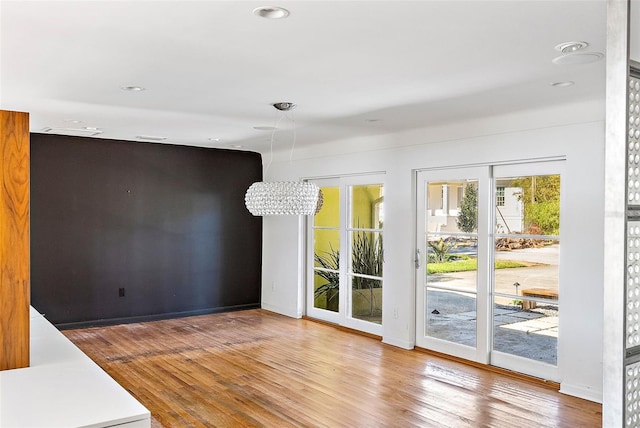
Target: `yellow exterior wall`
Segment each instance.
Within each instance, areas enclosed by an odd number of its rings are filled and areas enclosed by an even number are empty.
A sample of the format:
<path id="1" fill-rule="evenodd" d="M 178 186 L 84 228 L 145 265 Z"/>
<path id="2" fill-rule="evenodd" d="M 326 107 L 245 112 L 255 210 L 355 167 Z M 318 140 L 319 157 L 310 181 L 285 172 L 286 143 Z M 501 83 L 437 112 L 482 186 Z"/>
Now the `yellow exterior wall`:
<path id="1" fill-rule="evenodd" d="M 326 258 L 328 252 L 332 249 L 338 251 L 340 246 L 339 237 L 340 215 L 340 187 L 322 187 L 321 190 L 323 194 L 323 205 L 321 209 L 314 217 L 314 225 L 316 226 L 337 228 L 334 230 L 316 230 L 313 237 L 314 241 L 314 253 Z M 327 308 L 326 295 L 323 294 L 315 299 L 314 307 Z M 326 280 L 314 274 L 314 290 L 325 283 Z M 314 260 L 314 265 L 317 265 Z"/>
<path id="2" fill-rule="evenodd" d="M 352 207 L 353 211 L 352 216 L 352 227 L 368 228 L 372 228 L 373 210 L 373 205 L 375 201 L 381 197 L 381 191 L 382 187 L 379 185 L 370 185 L 366 186 L 354 186 L 352 189 Z"/>
<path id="3" fill-rule="evenodd" d="M 314 217 L 314 226 L 335 227 L 339 227 L 340 223 L 340 215 L 339 211 L 340 199 L 340 187 L 322 187 L 321 190 L 323 194 L 323 205 L 321 209 Z"/>
<path id="4" fill-rule="evenodd" d="M 316 231 L 314 238 L 314 252 L 318 254 L 324 254 L 324 252 L 330 251 L 332 246 L 334 250 L 339 250 L 339 234 L 338 230 L 340 225 L 340 187 L 323 187 L 321 190 L 323 194 L 324 202 L 320 211 L 314 216 L 314 225 L 316 226 L 336 228 L 336 232 L 330 231 Z M 331 240 L 331 246 L 329 245 Z"/>

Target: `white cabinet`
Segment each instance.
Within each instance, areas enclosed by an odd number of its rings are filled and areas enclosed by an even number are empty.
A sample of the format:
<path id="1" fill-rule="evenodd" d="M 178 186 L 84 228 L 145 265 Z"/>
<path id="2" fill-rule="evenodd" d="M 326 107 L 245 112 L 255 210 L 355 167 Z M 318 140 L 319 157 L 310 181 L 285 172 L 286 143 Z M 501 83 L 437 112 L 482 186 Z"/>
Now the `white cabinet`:
<path id="1" fill-rule="evenodd" d="M 150 428 L 150 412 L 96 364 L 74 345 L 40 314 L 31 307 L 31 366 L 27 368 L 10 370 L 0 372 L 0 428 L 109 427 L 113 426 L 133 428 Z"/>

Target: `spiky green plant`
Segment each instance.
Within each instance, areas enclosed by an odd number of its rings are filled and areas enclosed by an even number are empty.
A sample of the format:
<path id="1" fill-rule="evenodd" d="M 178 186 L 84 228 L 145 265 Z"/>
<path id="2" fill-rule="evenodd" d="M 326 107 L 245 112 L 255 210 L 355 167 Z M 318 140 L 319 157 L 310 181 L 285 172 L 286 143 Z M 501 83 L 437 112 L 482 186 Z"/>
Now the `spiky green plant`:
<path id="1" fill-rule="evenodd" d="M 381 235 L 376 238 L 372 232 L 358 232 L 354 234 L 352 244 L 352 271 L 356 273 L 378 277 L 382 277 L 383 263 L 383 252 L 382 239 Z M 369 310 L 369 315 L 373 315 L 375 306 L 375 302 L 373 290 L 381 287 L 381 280 L 353 276 L 352 289 L 360 293 L 364 290 L 369 290 L 368 300 L 370 305 Z"/>
<path id="2" fill-rule="evenodd" d="M 330 244 L 330 251 L 323 251 L 324 255 L 320 255 L 314 252 L 314 259 L 318 266 L 333 271 L 317 270 L 316 269 L 315 274 L 325 280 L 326 282 L 317 288 L 315 289 L 314 296 L 317 298 L 325 294 L 327 298 L 327 309 L 337 311 L 337 305 L 339 297 L 339 273 L 334 271 L 339 271 L 339 258 L 340 260 L 339 250 L 334 250 Z M 335 309 L 329 309 L 335 307 Z"/>
<path id="3" fill-rule="evenodd" d="M 449 261 L 450 256 L 450 252 L 457 244 L 454 238 L 449 238 L 445 239 L 441 238 L 437 241 L 427 241 L 428 247 L 428 253 L 429 261 L 435 263 L 441 263 Z"/>
<path id="4" fill-rule="evenodd" d="M 371 276 L 382 277 L 383 261 L 382 237 L 375 238 L 372 232 L 354 232 L 352 244 L 352 272 Z M 314 252 L 314 259 L 317 265 L 328 270 L 316 270 L 314 273 L 326 281 L 315 290 L 314 294 L 316 298 L 326 294 L 328 307 L 335 299 L 337 303 L 339 284 L 339 274 L 340 258 L 339 251 L 330 247 L 330 251 L 325 251 L 320 254 Z M 369 290 L 370 310 L 372 314 L 374 307 L 373 289 L 382 287 L 379 280 L 354 276 L 352 280 L 352 289 L 362 293 L 362 290 Z"/>
<path id="5" fill-rule="evenodd" d="M 383 261 L 382 237 L 375 238 L 373 232 L 357 232 L 353 234 L 352 249 L 352 269 L 353 273 L 382 277 Z M 353 289 L 368 289 L 380 287 L 380 281 L 367 278 L 355 277 L 353 283 Z"/>

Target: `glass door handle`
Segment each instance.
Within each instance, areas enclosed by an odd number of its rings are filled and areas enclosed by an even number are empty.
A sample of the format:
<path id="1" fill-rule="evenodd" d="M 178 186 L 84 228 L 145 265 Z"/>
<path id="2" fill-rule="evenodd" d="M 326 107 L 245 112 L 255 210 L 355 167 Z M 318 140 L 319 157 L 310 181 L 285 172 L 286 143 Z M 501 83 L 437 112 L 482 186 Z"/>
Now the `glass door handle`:
<path id="1" fill-rule="evenodd" d="M 420 267 L 420 251 L 421 250 L 417 249 L 415 251 L 415 257 L 414 261 L 415 269 L 421 268 Z"/>

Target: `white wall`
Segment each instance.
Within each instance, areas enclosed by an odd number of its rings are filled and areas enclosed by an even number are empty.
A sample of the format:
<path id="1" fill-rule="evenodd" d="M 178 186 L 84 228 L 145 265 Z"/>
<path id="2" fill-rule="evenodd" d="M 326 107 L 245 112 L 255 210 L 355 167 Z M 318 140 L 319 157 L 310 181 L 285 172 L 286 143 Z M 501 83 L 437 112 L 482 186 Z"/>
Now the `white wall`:
<path id="1" fill-rule="evenodd" d="M 632 0 L 630 3 L 630 38 L 629 40 L 630 58 L 635 61 L 640 62 L 640 0 Z"/>
<path id="2" fill-rule="evenodd" d="M 563 392 L 599 401 L 602 389 L 603 278 L 604 114 L 602 102 L 595 102 L 514 114 L 504 117 L 483 119 L 450 127 L 451 140 L 444 138 L 447 129 L 426 129 L 369 138 L 338 142 L 325 146 L 325 151 L 313 148 L 297 153 L 299 160 L 275 162 L 270 166 L 266 180 L 283 180 L 385 171 L 385 257 L 383 299 L 383 342 L 412 349 L 415 339 L 415 270 L 413 265 L 415 193 L 413 179 L 415 170 L 433 167 L 502 162 L 560 156 L 566 157 L 566 172 L 563 178 L 565 204 L 562 208 L 561 317 L 558 362 Z M 262 304 L 264 308 L 291 316 L 301 316 L 304 310 L 303 263 L 300 257 L 302 222 L 298 217 L 264 217 Z M 397 307 L 398 319 L 389 316 Z M 559 118 L 570 124 L 562 125 L 558 123 Z M 519 123 L 522 130 L 513 129 Z"/>

